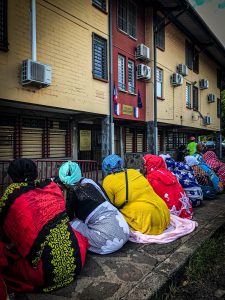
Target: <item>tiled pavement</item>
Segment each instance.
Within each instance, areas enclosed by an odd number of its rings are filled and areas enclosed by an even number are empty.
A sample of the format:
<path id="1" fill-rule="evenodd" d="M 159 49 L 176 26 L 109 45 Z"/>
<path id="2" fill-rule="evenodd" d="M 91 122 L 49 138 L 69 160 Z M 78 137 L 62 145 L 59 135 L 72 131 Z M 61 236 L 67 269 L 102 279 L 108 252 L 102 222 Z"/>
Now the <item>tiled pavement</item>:
<path id="1" fill-rule="evenodd" d="M 136 244 L 129 242 L 118 252 L 110 255 L 104 256 L 88 254 L 85 266 L 82 272 L 77 279 L 70 285 L 51 294 L 29 294 L 16 296 L 16 300 L 78 300 L 88 300 L 123 299 L 136 300 L 149 299 L 157 292 L 168 284 L 169 280 L 178 274 L 190 257 L 202 243 L 215 233 L 215 231 L 225 224 L 225 195 L 220 195 L 216 200 L 210 201 L 205 201 L 201 207 L 195 209 L 194 219 L 198 222 L 199 226 L 194 232 L 189 235 L 179 239 L 176 241 L 165 245 L 149 244 L 145 245 L 141 244 Z"/>

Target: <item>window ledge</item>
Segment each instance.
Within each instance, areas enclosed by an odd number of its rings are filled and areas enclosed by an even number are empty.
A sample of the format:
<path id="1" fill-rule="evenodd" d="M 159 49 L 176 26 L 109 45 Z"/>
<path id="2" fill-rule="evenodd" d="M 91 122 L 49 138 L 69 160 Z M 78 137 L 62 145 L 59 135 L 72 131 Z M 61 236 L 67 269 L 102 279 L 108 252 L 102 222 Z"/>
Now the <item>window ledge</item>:
<path id="1" fill-rule="evenodd" d="M 118 91 L 124 93 L 128 93 L 128 91 L 127 90 L 119 89 L 118 87 Z"/>
<path id="2" fill-rule="evenodd" d="M 117 27 L 117 29 L 120 33 L 125 35 L 131 39 L 135 41 L 137 41 L 137 38 L 133 37 L 126 32 L 121 29 Z"/>
<path id="3" fill-rule="evenodd" d="M 109 82 L 108 79 L 105 79 L 97 77 L 93 75 L 93 79 L 94 79 L 107 83 Z"/>
<path id="4" fill-rule="evenodd" d="M 165 52 L 165 47 L 163 48 L 159 46 L 156 46 L 156 48 L 164 52 Z"/>
<path id="5" fill-rule="evenodd" d="M 160 100 L 164 101 L 165 99 L 165 98 L 157 96 L 157 99 Z"/>
<path id="6" fill-rule="evenodd" d="M 108 15 L 108 14 L 107 10 L 105 10 L 98 6 L 97 4 L 93 3 L 92 2 L 92 6 L 99 10 L 105 14 Z"/>
<path id="7" fill-rule="evenodd" d="M 128 91 L 129 94 L 133 96 L 137 96 L 137 94 L 132 92 Z"/>
<path id="8" fill-rule="evenodd" d="M 191 110 L 193 108 L 190 106 L 186 106 L 187 109 Z"/>

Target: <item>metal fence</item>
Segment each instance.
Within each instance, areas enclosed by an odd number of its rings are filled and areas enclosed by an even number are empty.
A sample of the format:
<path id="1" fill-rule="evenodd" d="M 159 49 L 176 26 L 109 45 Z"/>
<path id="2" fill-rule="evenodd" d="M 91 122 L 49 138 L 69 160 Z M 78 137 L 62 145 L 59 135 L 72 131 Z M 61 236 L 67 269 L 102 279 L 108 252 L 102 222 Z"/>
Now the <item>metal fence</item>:
<path id="1" fill-rule="evenodd" d="M 34 160 L 37 165 L 38 173 L 38 178 L 41 179 L 49 178 L 53 177 L 58 176 L 58 171 L 62 163 L 66 162 L 68 160 Z M 98 165 L 96 161 L 88 160 L 74 160 L 72 161 L 78 163 L 81 169 L 82 175 L 84 177 L 92 179 L 96 181 L 98 181 Z M 0 196 L 2 196 L 3 192 L 6 188 L 11 182 L 10 178 L 7 173 L 8 168 L 10 161 L 11 160 L 3 160 L 5 161 L 0 161 Z"/>

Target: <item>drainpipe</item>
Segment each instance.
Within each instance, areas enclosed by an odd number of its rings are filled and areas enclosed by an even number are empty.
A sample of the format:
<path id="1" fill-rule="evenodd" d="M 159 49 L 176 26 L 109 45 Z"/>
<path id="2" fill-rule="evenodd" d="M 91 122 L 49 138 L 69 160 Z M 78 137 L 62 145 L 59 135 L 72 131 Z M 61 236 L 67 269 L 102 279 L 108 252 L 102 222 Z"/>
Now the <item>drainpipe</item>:
<path id="1" fill-rule="evenodd" d="M 32 60 L 35 61 L 37 60 L 37 55 L 36 38 L 36 0 L 31 0 L 31 27 L 32 32 L 31 33 L 32 35 L 31 40 L 32 56 Z"/>
<path id="2" fill-rule="evenodd" d="M 157 61 L 156 54 L 157 56 L 156 41 L 156 34 L 158 30 L 156 27 L 156 25 L 157 19 L 156 21 L 157 13 L 155 9 L 153 12 L 153 29 L 154 27 L 153 38 L 154 56 L 153 65 L 154 63 L 154 93 L 153 112 L 153 143 L 154 141 L 153 149 L 153 153 L 154 155 L 158 155 L 158 136 L 157 117 L 157 85 L 156 74 L 157 64 L 156 66 Z"/>
<path id="3" fill-rule="evenodd" d="M 113 95 L 113 66 L 112 47 L 113 47 L 112 42 L 112 0 L 109 0 L 109 44 L 109 110 L 110 110 L 109 114 L 109 118 L 110 126 L 109 133 L 110 137 L 109 141 L 110 145 L 110 154 L 114 154 L 114 123 L 113 114 L 114 110 Z"/>

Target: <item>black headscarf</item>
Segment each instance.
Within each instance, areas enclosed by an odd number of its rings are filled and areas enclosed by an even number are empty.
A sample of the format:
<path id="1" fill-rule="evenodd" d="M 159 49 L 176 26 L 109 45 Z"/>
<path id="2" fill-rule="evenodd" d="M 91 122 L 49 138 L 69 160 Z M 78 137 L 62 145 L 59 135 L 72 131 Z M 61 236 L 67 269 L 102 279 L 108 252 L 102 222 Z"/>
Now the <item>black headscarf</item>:
<path id="1" fill-rule="evenodd" d="M 38 176 L 37 167 L 35 163 L 30 159 L 24 158 L 20 159 L 17 159 L 11 162 L 8 169 L 8 173 L 11 178 L 13 182 L 19 182 L 34 181 L 37 177 Z"/>

